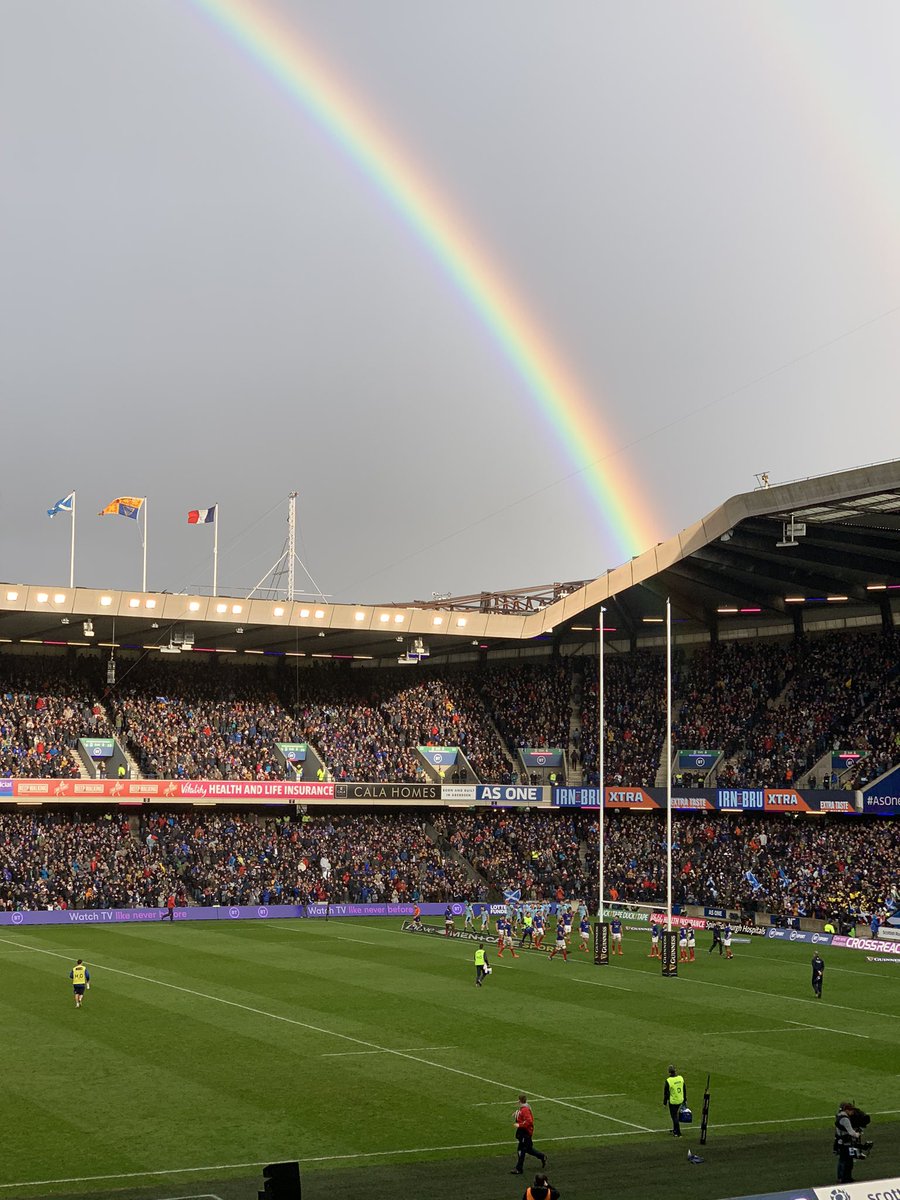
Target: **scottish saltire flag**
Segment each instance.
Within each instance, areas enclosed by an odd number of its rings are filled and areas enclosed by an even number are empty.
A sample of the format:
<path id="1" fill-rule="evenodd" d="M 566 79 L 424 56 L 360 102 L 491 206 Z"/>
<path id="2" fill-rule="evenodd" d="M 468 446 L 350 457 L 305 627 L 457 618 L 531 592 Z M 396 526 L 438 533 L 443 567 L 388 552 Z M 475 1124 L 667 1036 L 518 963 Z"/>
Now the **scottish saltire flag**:
<path id="1" fill-rule="evenodd" d="M 519 902 L 521 899 L 521 889 L 517 889 L 515 890 L 504 890 L 504 900 L 508 903 Z"/>
<path id="2" fill-rule="evenodd" d="M 762 886 L 755 874 L 748 870 L 745 874 L 745 879 L 750 883 L 754 890 L 759 890 Z"/>
<path id="3" fill-rule="evenodd" d="M 97 515 L 119 515 L 133 519 L 137 518 L 146 498 L 126 497 L 118 497 L 111 502 Z"/>
<path id="4" fill-rule="evenodd" d="M 195 524 L 214 523 L 217 515 L 217 504 L 213 507 L 189 511 L 187 520 L 189 524 Z"/>
<path id="5" fill-rule="evenodd" d="M 61 512 L 73 512 L 75 493 L 74 491 L 62 499 L 57 501 L 52 507 L 47 510 L 47 515 L 51 518 Z"/>

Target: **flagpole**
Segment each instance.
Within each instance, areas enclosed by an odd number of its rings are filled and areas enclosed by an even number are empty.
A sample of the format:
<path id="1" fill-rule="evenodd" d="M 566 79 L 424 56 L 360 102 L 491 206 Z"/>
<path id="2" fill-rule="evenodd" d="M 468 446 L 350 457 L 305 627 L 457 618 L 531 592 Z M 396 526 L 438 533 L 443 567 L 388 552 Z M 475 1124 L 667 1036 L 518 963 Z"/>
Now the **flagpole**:
<path id="1" fill-rule="evenodd" d="M 667 931 L 671 933 L 672 927 L 672 789 L 671 785 L 672 765 L 672 651 L 671 628 L 671 602 L 667 597 L 666 606 L 666 653 L 667 659 L 666 692 L 666 807 L 667 851 Z"/>
<path id="2" fill-rule="evenodd" d="M 213 597 L 218 596 L 217 585 L 217 570 L 218 548 L 218 529 L 219 523 L 218 519 L 219 513 L 219 506 L 218 503 L 214 506 L 214 538 L 213 561 Z"/>
<path id="3" fill-rule="evenodd" d="M 75 544 L 76 497 L 76 493 L 72 491 L 72 509 L 70 557 L 70 589 L 74 589 Z"/>
<path id="4" fill-rule="evenodd" d="M 142 584 L 142 590 L 145 594 L 147 590 L 147 516 L 148 500 L 145 496 L 143 506 L 144 518 L 143 541 L 143 561 Z"/>

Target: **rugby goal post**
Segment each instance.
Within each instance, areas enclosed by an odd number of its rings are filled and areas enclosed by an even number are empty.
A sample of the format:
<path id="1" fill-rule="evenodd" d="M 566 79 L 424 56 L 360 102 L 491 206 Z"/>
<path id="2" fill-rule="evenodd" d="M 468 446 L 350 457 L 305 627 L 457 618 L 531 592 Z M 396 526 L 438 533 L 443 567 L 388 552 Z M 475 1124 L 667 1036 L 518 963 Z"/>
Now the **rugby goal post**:
<path id="1" fill-rule="evenodd" d="M 644 933 L 648 938 L 653 915 L 660 915 L 661 905 L 627 902 L 605 902 L 603 906 L 603 921 L 598 920 L 594 926 L 594 961 L 596 965 L 609 965 L 611 948 L 611 922 L 616 919 L 621 922 L 623 933 Z"/>

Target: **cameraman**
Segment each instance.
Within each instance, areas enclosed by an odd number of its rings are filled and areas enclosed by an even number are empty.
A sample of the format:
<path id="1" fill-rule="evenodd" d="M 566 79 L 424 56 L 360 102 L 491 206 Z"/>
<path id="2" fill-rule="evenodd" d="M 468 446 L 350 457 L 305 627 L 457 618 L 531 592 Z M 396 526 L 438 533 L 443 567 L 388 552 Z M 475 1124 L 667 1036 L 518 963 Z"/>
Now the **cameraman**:
<path id="1" fill-rule="evenodd" d="M 535 1176 L 534 1182 L 523 1194 L 523 1200 L 559 1200 L 560 1194 L 558 1190 L 549 1183 L 548 1177 L 544 1174 L 539 1174 Z"/>
<path id="2" fill-rule="evenodd" d="M 865 1151 L 871 1148 L 872 1143 L 862 1141 L 862 1131 L 869 1123 L 870 1118 L 850 1102 L 843 1102 L 839 1107 L 835 1119 L 834 1153 L 838 1156 L 837 1183 L 852 1183 L 853 1162 L 855 1158 L 865 1157 Z"/>

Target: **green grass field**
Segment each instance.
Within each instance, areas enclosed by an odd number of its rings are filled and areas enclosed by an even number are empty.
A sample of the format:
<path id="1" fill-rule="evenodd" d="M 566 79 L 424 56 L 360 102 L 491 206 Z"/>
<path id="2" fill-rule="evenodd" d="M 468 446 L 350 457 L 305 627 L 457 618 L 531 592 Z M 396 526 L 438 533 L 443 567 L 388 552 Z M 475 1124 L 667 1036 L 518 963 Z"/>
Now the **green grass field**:
<path id="1" fill-rule="evenodd" d="M 808 946 L 763 941 L 736 945 L 732 962 L 707 955 L 704 934 L 696 962 L 668 981 L 646 956 L 646 936 L 626 933 L 625 956 L 603 969 L 575 953 L 568 964 L 527 951 L 514 963 L 505 957 L 480 991 L 473 986 L 472 943 L 402 934 L 398 922 L 334 920 L 0 930 L 2 1060 L 0 1200 L 98 1196 L 255 1198 L 263 1162 L 298 1157 L 303 1165 L 305 1200 L 372 1195 L 497 1200 L 522 1196 L 523 1182 L 508 1175 L 515 1161 L 511 1119 L 518 1090 L 528 1092 L 536 1114 L 535 1144 L 549 1154 L 549 1175 L 566 1200 L 606 1195 L 639 1200 L 665 1185 L 666 1198 L 730 1196 L 833 1181 L 830 1128 L 837 1103 L 848 1096 L 873 1114 L 874 1155 L 857 1167 L 857 1179 L 900 1175 L 900 965 L 868 963 L 864 954 L 826 949 L 825 996 L 820 1003 L 811 996 Z M 696 1122 L 679 1142 L 671 1138 L 661 1090 L 669 1060 L 685 1074 Z M 686 1147 L 698 1144 L 703 1085 L 712 1074 L 711 1130 L 702 1167 L 686 1164 Z M 93 985 L 80 1012 L 74 1009 L 67 971 L 79 955 L 91 968 Z"/>

